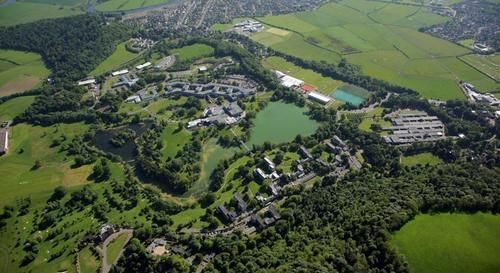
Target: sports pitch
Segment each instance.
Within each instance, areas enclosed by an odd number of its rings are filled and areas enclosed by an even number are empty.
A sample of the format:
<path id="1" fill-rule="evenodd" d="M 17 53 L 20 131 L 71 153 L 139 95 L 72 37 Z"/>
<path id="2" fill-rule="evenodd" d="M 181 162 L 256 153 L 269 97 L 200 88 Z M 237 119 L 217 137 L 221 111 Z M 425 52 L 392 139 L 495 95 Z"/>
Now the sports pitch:
<path id="1" fill-rule="evenodd" d="M 328 3 L 314 11 L 283 15 L 257 18 L 266 25 L 263 31 L 252 35 L 252 39 L 276 50 L 308 60 L 336 63 L 343 57 L 352 63 L 360 65 L 365 74 L 416 90 L 425 97 L 444 100 L 451 99 L 465 99 L 457 84 L 457 80 L 464 80 L 472 83 L 484 92 L 494 92 L 500 90 L 500 84 L 457 57 L 472 53 L 469 49 L 429 35 L 419 32 L 418 28 L 444 22 L 448 19 L 432 13 L 423 7 L 384 2 L 361 0 L 346 0 L 336 3 Z M 277 29 L 286 30 L 286 34 L 277 31 Z"/>

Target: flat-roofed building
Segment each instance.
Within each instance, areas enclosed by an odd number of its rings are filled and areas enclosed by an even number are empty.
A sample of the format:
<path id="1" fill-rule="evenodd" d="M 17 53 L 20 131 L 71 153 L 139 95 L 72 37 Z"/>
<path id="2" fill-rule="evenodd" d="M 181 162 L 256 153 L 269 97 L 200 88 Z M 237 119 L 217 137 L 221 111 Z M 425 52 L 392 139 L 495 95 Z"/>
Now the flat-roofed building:
<path id="1" fill-rule="evenodd" d="M 0 155 L 5 154 L 8 152 L 9 144 L 9 133 L 8 129 L 0 129 Z"/>
<path id="2" fill-rule="evenodd" d="M 384 136 L 384 140 L 388 143 L 397 145 L 410 144 L 415 142 L 436 141 L 445 138 L 445 125 L 435 116 L 430 116 L 426 113 L 421 111 L 415 111 L 411 112 L 404 112 L 396 113 L 392 118 L 392 125 L 383 128 L 383 129 L 392 133 L 392 135 Z"/>
<path id="3" fill-rule="evenodd" d="M 126 69 L 123 70 L 115 71 L 111 73 L 113 77 L 114 76 L 117 76 L 127 74 L 129 71 Z"/>
<path id="4" fill-rule="evenodd" d="M 322 104 L 326 104 L 330 102 L 332 99 L 331 97 L 324 95 L 315 91 L 312 91 L 308 93 L 308 98 L 311 100 L 316 101 Z"/>
<path id="5" fill-rule="evenodd" d="M 152 63 L 150 62 L 146 62 L 146 63 L 139 65 L 136 66 L 136 69 L 141 70 L 148 67 L 152 65 Z"/>
<path id="6" fill-rule="evenodd" d="M 86 80 L 78 81 L 77 85 L 80 86 L 87 86 L 85 85 L 95 84 L 96 82 L 96 80 L 94 79 L 88 79 Z"/>

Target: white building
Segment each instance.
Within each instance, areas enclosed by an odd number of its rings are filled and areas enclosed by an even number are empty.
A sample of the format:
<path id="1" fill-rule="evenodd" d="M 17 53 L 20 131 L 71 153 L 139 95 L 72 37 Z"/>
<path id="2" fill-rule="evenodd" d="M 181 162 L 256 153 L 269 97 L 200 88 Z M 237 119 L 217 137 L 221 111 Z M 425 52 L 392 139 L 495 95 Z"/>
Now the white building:
<path id="1" fill-rule="evenodd" d="M 295 87 L 299 87 L 304 84 L 304 81 L 301 80 L 288 75 L 279 71 L 275 71 L 275 75 L 277 76 L 280 81 L 281 85 L 282 85 L 288 88 Z"/>
<path id="2" fill-rule="evenodd" d="M 127 74 L 129 71 L 126 69 L 122 70 L 112 72 L 112 76 L 117 76 Z"/>
<path id="3" fill-rule="evenodd" d="M 141 70 L 152 65 L 152 63 L 150 62 L 146 62 L 146 63 L 139 65 L 136 66 L 136 69 Z"/>
<path id="4" fill-rule="evenodd" d="M 0 155 L 3 154 L 7 153 L 9 144 L 9 134 L 8 129 L 4 129 L 0 130 Z"/>
<path id="5" fill-rule="evenodd" d="M 86 80 L 78 81 L 78 86 L 84 86 L 92 84 L 95 84 L 96 82 L 96 80 L 94 79 L 88 79 Z"/>
<path id="6" fill-rule="evenodd" d="M 322 94 L 314 91 L 308 93 L 308 98 L 312 100 L 316 101 L 322 104 L 326 104 L 332 100 L 332 98 L 328 96 Z"/>

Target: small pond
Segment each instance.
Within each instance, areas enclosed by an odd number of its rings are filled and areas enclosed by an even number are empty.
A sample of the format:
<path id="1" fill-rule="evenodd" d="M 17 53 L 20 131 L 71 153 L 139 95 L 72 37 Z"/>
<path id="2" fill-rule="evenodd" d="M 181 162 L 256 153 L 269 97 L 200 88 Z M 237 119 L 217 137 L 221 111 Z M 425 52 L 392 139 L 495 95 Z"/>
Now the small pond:
<path id="1" fill-rule="evenodd" d="M 139 124 L 131 124 L 124 126 L 96 132 L 95 138 L 92 144 L 101 150 L 105 152 L 120 156 L 124 161 L 130 161 L 135 158 L 136 146 L 135 142 L 132 140 L 127 141 L 123 146 L 117 147 L 110 143 L 111 138 L 119 131 L 128 128 L 134 130 L 137 136 L 142 135 L 151 125 L 151 123 L 141 123 Z"/>

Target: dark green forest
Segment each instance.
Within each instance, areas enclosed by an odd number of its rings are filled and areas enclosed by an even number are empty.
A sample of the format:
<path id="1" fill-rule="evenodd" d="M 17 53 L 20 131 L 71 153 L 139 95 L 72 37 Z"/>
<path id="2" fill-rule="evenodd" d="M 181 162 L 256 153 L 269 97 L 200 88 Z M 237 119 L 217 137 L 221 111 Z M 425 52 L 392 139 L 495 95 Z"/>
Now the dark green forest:
<path id="1" fill-rule="evenodd" d="M 77 16 L 57 19 L 44 20 L 33 23 L 20 25 L 4 28 L 0 28 L 0 48 L 3 48 L 35 52 L 40 54 L 48 68 L 52 71 L 56 82 L 66 80 L 74 81 L 82 78 L 113 52 L 118 42 L 127 38 L 130 34 L 130 30 L 126 27 L 118 23 L 109 23 L 108 25 L 104 19 L 96 15 L 81 15 Z"/>

